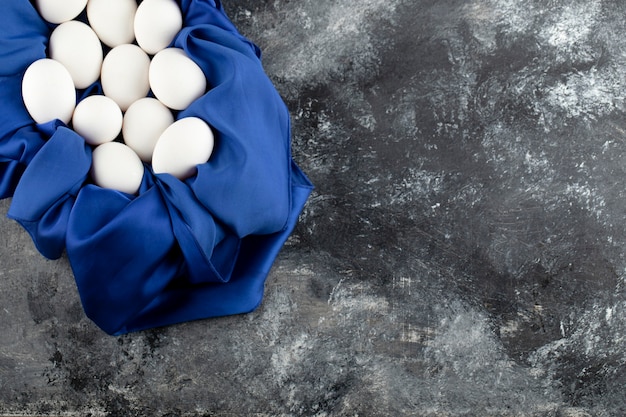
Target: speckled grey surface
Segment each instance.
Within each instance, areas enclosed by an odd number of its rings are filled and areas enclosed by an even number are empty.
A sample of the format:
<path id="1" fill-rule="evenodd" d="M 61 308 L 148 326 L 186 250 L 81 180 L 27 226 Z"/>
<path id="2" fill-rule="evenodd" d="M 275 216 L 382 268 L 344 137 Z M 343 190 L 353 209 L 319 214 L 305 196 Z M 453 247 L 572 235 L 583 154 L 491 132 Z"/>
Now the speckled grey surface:
<path id="1" fill-rule="evenodd" d="M 293 113 L 293 156 L 316 185 L 298 226 L 279 257 L 268 280 L 264 304 L 253 314 L 191 323 L 114 338 L 104 334 L 84 317 L 67 260 L 47 261 L 36 252 L 27 234 L 15 222 L 0 218 L 0 414 L 123 416 L 269 415 L 296 416 L 617 416 L 626 414 L 626 226 L 625 3 L 615 0 L 427 0 L 273 0 L 225 1 L 226 10 L 242 32 L 263 47 L 265 68 Z M 5 215 L 10 201 L 2 201 L 0 211 Z"/>

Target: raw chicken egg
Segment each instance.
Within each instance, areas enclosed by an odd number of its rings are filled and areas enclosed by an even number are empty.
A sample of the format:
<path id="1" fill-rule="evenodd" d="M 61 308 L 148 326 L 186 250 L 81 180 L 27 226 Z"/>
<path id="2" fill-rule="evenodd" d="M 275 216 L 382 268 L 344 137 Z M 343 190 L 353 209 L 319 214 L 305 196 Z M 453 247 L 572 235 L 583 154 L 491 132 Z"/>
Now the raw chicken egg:
<path id="1" fill-rule="evenodd" d="M 91 145 L 98 145 L 115 140 L 121 131 L 123 118 L 122 113 L 118 105 L 111 99 L 105 96 L 99 95 L 92 95 L 84 99 L 77 105 L 72 119 L 73 125 L 73 129 L 84 138 L 87 143 Z"/>
<path id="2" fill-rule="evenodd" d="M 36 7 L 43 18 L 50 23 L 59 24 L 73 19 L 81 13 L 87 4 L 87 0 L 36 0 Z"/>
<path id="3" fill-rule="evenodd" d="M 134 20 L 137 8 L 137 4 L 135 0 L 89 0 L 87 7 L 87 16 L 91 26 L 103 43 L 112 48 L 124 44 L 129 44 L 133 42 L 135 38 L 134 31 Z"/>
<path id="4" fill-rule="evenodd" d="M 76 104 L 76 90 L 69 71 L 59 62 L 48 58 L 43 58 L 30 65 L 24 75 L 22 83 L 22 97 L 26 108 L 31 116 L 37 123 L 42 124 L 58 119 L 67 124 L 70 120 Z"/>
<path id="5" fill-rule="evenodd" d="M 68 21 L 56 27 L 52 33 L 50 38 L 49 49 L 49 56 L 63 64 L 70 72 L 76 88 L 83 89 L 95 82 L 99 78 L 103 59 L 103 53 L 101 44 L 95 32 L 87 25 L 78 21 Z"/>
<path id="6" fill-rule="evenodd" d="M 101 82 L 104 94 L 114 100 L 120 107 L 125 112 L 131 104 L 136 101 L 147 96 L 150 89 L 148 74 L 149 74 L 150 58 L 141 48 L 133 44 L 125 44 L 113 48 L 106 56 L 103 62 L 101 74 Z"/>
<path id="7" fill-rule="evenodd" d="M 120 191 L 129 194 L 136 194 L 140 187 L 143 177 L 144 171 L 144 167 L 140 159 L 128 146 L 118 142 L 109 142 L 98 146 L 93 150 L 92 159 L 91 176 L 95 184 L 103 188 L 112 189 Z"/>
<path id="8" fill-rule="evenodd" d="M 205 93 L 207 85 L 206 78 L 200 67 L 180 48 L 168 48 L 158 52 L 153 58 L 149 70 L 149 82 L 155 97 L 168 107 L 175 110 L 184 110 L 194 101 L 200 97 Z"/>
<path id="9" fill-rule="evenodd" d="M 141 48 L 149 54 L 153 55 L 169 46 L 182 27 L 183 22 L 182 13 L 177 3 L 173 0 L 144 0 L 138 7 L 135 17 L 134 24 L 135 35 L 137 42 Z"/>
<path id="10" fill-rule="evenodd" d="M 181 180 L 188 178 L 196 174 L 198 165 L 208 161 L 212 153 L 214 145 L 214 136 L 210 127 L 202 119 L 195 117 L 188 117 L 177 121 L 165 130 L 156 143 L 152 159 L 153 170 L 155 174 L 168 173 Z"/>
<path id="11" fill-rule="evenodd" d="M 150 162 L 157 141 L 163 132 L 175 121 L 172 112 L 164 105 L 156 99 L 147 97 L 134 102 L 124 114 L 122 132 L 125 144 L 135 151 L 144 162 Z"/>

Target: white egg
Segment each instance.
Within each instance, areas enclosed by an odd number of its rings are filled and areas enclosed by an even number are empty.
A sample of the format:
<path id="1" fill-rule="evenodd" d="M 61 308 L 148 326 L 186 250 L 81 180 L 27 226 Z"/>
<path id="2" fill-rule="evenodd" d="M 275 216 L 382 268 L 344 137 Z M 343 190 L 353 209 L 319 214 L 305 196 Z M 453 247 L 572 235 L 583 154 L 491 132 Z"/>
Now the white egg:
<path id="1" fill-rule="evenodd" d="M 145 162 L 150 162 L 157 141 L 163 132 L 175 121 L 172 112 L 160 102 L 153 98 L 143 98 L 133 103 L 128 109 L 124 115 L 122 131 L 123 137 L 125 144 L 135 151 L 140 158 Z"/>
<path id="2" fill-rule="evenodd" d="M 69 72 L 60 62 L 51 59 L 45 58 L 36 61 L 29 66 L 24 75 L 22 83 L 22 97 L 26 108 L 33 119 L 40 124 L 49 122 L 58 119 L 67 124 L 71 119 L 76 103 L 76 94 L 75 87 Z"/>
<path id="3" fill-rule="evenodd" d="M 195 175 L 197 171 L 197 165 L 205 163 L 210 159 L 214 145 L 214 136 L 210 127 L 202 119 L 195 117 L 187 117 L 179 120 L 166 129 L 160 137 L 155 147 L 152 159 L 152 166 L 155 174 L 168 173 L 181 180 Z"/>
<path id="4" fill-rule="evenodd" d="M 132 43 L 134 40 L 134 20 L 137 8 L 136 0 L 89 0 L 87 7 L 87 15 L 90 25 L 103 43 L 112 48 L 119 45 Z"/>
<path id="5" fill-rule="evenodd" d="M 59 24 L 73 19 L 81 13 L 87 4 L 87 0 L 36 0 L 36 7 L 43 18 L 50 23 Z"/>
<path id="6" fill-rule="evenodd" d="M 117 190 L 129 194 L 136 194 L 140 187 L 143 177 L 144 171 L 144 167 L 138 156 L 127 146 L 118 142 L 109 142 L 98 146 L 93 150 L 92 157 L 91 176 L 95 184 L 104 188 Z"/>
<path id="7" fill-rule="evenodd" d="M 150 86 L 157 99 L 170 108 L 176 110 L 184 110 L 194 101 L 200 97 L 205 93 L 207 84 L 205 76 L 201 69 L 182 49 L 176 48 L 168 48 L 159 52 L 154 56 L 150 65 L 149 74 Z"/>
<path id="8" fill-rule="evenodd" d="M 103 59 L 103 53 L 101 44 L 95 32 L 87 25 L 78 21 L 68 21 L 56 27 L 50 36 L 49 49 L 49 57 L 58 61 L 66 67 L 72 76 L 76 88 L 83 89 L 95 82 L 99 78 Z"/>
<path id="9" fill-rule="evenodd" d="M 148 73 L 149 75 L 150 58 L 141 48 L 133 44 L 125 44 L 113 48 L 106 56 L 103 62 L 101 74 L 101 82 L 104 94 L 114 100 L 120 107 L 122 111 L 126 111 L 130 105 L 139 99 L 146 97 L 150 89 Z"/>
<path id="10" fill-rule="evenodd" d="M 94 146 L 115 140 L 121 131 L 123 118 L 122 113 L 118 105 L 111 99 L 105 96 L 99 95 L 93 95 L 87 97 L 77 104 L 72 121 L 74 130 L 85 139 L 87 143 Z"/>
<path id="11" fill-rule="evenodd" d="M 149 54 L 153 55 L 169 46 L 182 27 L 183 22 L 182 13 L 177 3 L 173 0 L 144 0 L 139 6 L 135 15 L 134 26 L 136 40 L 140 47 Z"/>

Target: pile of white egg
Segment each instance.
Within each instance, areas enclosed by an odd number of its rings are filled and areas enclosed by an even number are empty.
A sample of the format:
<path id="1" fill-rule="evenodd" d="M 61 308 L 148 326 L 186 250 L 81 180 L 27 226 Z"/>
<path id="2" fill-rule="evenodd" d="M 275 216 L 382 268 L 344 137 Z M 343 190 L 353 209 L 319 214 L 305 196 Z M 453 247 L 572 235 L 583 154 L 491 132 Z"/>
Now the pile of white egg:
<path id="1" fill-rule="evenodd" d="M 207 91 L 207 80 L 201 68 L 181 49 L 169 46 L 183 26 L 182 12 L 175 0 L 129 0 L 36 0 L 35 4 L 40 14 L 46 21 L 57 25 L 50 36 L 47 57 L 32 63 L 26 71 L 22 83 L 22 95 L 25 106 L 34 121 L 42 124 L 58 119 L 70 126 L 93 147 L 91 177 L 96 185 L 132 194 L 137 193 L 144 174 L 144 163 L 151 164 L 154 173 L 168 173 L 182 180 L 196 174 L 196 165 L 208 162 L 213 151 L 214 137 L 210 127 L 201 118 L 191 117 L 174 120 L 174 111 L 183 110 Z M 99 80 L 104 94 L 89 95 L 76 104 L 77 89 L 84 89 Z M 76 19 L 86 10 L 87 24 Z"/>

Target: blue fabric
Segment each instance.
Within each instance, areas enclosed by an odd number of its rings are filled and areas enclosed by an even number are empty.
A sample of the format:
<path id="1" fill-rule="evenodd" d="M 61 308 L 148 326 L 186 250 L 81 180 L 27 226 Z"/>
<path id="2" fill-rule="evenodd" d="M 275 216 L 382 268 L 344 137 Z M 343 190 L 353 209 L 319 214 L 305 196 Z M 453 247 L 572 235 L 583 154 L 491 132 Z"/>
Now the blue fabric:
<path id="1" fill-rule="evenodd" d="M 0 23 L 0 197 L 13 196 L 8 215 L 20 223 L 31 236 L 39 252 L 53 260 L 67 253 L 86 315 L 109 334 L 119 334 L 204 318 L 252 312 L 262 302 L 264 282 L 276 257 L 294 227 L 313 186 L 291 158 L 289 111 L 262 69 L 260 49 L 240 34 L 225 15 L 220 3 L 207 0 L 180 0 L 185 26 L 174 41 L 174 46 L 184 49 L 208 76 L 209 91 L 176 117 L 197 116 L 209 123 L 215 134 L 215 150 L 209 162 L 198 166 L 198 174 L 182 182 L 168 174 L 153 174 L 148 164 L 137 196 L 98 187 L 90 181 L 91 149 L 82 138 L 59 121 L 37 126 L 28 115 L 21 100 L 21 78 L 29 64 L 45 56 L 51 25 L 44 23 L 28 0 L 13 0 L 3 7 Z M 78 94 L 79 99 L 102 90 L 98 81 Z"/>
<path id="2" fill-rule="evenodd" d="M 13 1 L 4 3 L 0 15 L 0 154 L 0 198 L 12 196 L 19 179 L 28 163 L 43 144 L 45 137 L 38 132 L 24 106 L 21 97 L 21 81 L 25 70 L 34 61 L 45 56 L 45 50 L 49 36 L 49 29 L 28 1 Z"/>

